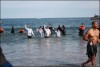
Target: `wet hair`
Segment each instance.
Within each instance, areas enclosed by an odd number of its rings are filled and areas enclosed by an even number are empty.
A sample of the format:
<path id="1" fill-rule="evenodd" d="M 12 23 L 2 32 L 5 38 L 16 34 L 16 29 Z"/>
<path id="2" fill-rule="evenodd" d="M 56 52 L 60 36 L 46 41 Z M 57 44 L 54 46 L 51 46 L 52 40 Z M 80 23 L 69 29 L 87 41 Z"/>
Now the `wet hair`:
<path id="1" fill-rule="evenodd" d="M 92 24 L 93 25 L 96 21 L 93 21 Z"/>
<path id="2" fill-rule="evenodd" d="M 83 25 L 83 23 L 80 24 Z"/>

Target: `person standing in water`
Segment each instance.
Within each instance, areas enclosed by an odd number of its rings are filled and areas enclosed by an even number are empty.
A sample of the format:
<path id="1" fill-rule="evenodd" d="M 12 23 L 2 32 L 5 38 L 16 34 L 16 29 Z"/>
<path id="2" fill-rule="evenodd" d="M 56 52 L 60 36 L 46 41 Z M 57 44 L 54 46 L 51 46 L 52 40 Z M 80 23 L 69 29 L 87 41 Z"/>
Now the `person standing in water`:
<path id="1" fill-rule="evenodd" d="M 4 27 L 1 27 L 2 20 L 1 22 L 0 20 L 0 33 L 5 33 L 5 32 L 3 28 Z"/>
<path id="2" fill-rule="evenodd" d="M 12 26 L 11 33 L 15 33 L 15 29 L 14 26 Z"/>
<path id="3" fill-rule="evenodd" d="M 58 29 L 56 32 L 55 30 L 56 36 L 57 37 L 61 37 L 61 33 Z"/>
<path id="4" fill-rule="evenodd" d="M 66 35 L 66 28 L 63 24 L 62 27 L 62 35 Z"/>
<path id="5" fill-rule="evenodd" d="M 37 29 L 37 33 L 38 31 L 42 39 L 44 36 L 44 32 L 41 26 Z"/>
<path id="6" fill-rule="evenodd" d="M 5 32 L 3 28 L 1 26 L 0 28 L 0 33 L 4 33 Z"/>
<path id="7" fill-rule="evenodd" d="M 51 32 L 49 28 L 50 27 L 48 27 L 44 28 L 44 29 L 46 33 L 46 36 L 45 37 L 47 38 L 51 36 Z"/>
<path id="8" fill-rule="evenodd" d="M 62 29 L 60 25 L 58 25 L 57 31 L 58 29 L 61 33 L 62 36 Z"/>
<path id="9" fill-rule="evenodd" d="M 83 36 L 84 35 L 85 25 L 84 27 L 83 22 L 79 27 L 79 36 Z"/>
<path id="10" fill-rule="evenodd" d="M 31 27 L 28 28 L 26 24 L 25 27 L 25 28 L 28 32 L 27 36 L 28 38 L 32 38 L 32 35 L 35 36 Z"/>
<path id="11" fill-rule="evenodd" d="M 93 67 L 96 67 L 96 61 L 95 63 L 96 59 L 97 47 L 98 42 L 100 45 L 99 33 L 100 33 L 98 29 L 98 25 L 96 21 L 93 21 L 92 24 L 92 28 L 86 32 L 84 36 L 83 35 L 83 40 L 87 41 L 88 42 L 87 45 L 87 53 L 86 53 L 88 57 L 88 60 L 86 62 L 82 63 L 82 67 L 85 67 L 87 63 L 88 64 L 90 62 L 91 62 Z"/>
<path id="12" fill-rule="evenodd" d="M 49 38 L 51 35 L 51 31 L 48 26 L 44 25 L 45 37 L 45 38 Z"/>
<path id="13" fill-rule="evenodd" d="M 20 33 L 25 33 L 24 29 L 22 28 L 21 28 L 17 31 Z"/>

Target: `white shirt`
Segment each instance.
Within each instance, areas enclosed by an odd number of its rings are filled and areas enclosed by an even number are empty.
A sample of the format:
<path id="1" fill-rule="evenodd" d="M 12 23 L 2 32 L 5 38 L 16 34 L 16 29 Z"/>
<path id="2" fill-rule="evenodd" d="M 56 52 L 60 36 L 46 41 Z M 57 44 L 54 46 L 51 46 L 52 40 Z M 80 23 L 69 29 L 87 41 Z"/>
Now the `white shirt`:
<path id="1" fill-rule="evenodd" d="M 40 34 L 43 33 L 43 29 L 42 28 L 38 28 L 40 29 L 38 30 Z"/>
<path id="2" fill-rule="evenodd" d="M 57 37 L 61 37 L 61 33 L 58 29 L 58 31 L 55 31 L 57 36 Z"/>
<path id="3" fill-rule="evenodd" d="M 28 32 L 27 36 L 28 35 L 29 36 L 33 36 L 31 35 L 35 36 L 32 29 L 31 28 L 27 28 L 26 24 L 25 27 L 25 28 Z"/>
<path id="4" fill-rule="evenodd" d="M 49 37 L 51 34 L 51 32 L 49 28 L 46 29 L 45 27 L 46 36 Z"/>

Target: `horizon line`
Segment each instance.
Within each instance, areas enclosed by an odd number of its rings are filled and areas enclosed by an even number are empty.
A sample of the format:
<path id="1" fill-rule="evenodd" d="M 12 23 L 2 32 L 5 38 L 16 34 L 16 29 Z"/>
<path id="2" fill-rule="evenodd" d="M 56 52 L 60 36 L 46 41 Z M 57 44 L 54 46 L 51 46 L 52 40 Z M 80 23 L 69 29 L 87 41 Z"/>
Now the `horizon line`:
<path id="1" fill-rule="evenodd" d="M 45 17 L 41 18 L 31 17 L 30 18 L 40 19 L 47 18 L 90 18 L 88 17 Z M 17 18 L 13 17 L 15 18 L 0 18 L 3 19 L 25 19 L 23 18 L 27 19 L 30 17 L 15 17 Z"/>

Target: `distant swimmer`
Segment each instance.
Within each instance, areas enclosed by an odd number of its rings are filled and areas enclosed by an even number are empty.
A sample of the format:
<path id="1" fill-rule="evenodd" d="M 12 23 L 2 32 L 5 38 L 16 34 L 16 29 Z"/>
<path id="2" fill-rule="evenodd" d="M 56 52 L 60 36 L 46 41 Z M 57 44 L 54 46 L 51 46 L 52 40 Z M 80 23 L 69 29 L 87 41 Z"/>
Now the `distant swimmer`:
<path id="1" fill-rule="evenodd" d="M 12 64 L 7 61 L 2 51 L 2 50 L 0 45 L 0 67 L 13 67 Z"/>
<path id="2" fill-rule="evenodd" d="M 25 28 L 28 32 L 27 36 L 28 38 L 32 38 L 32 35 L 35 36 L 31 27 L 28 28 L 26 24 L 25 27 Z"/>
<path id="3" fill-rule="evenodd" d="M 0 33 L 4 33 L 5 32 L 3 28 L 1 26 L 0 28 Z"/>
<path id="4" fill-rule="evenodd" d="M 90 61 L 92 65 L 94 67 L 96 67 L 96 58 L 97 48 L 97 44 L 100 44 L 99 34 L 100 32 L 97 28 L 98 28 L 98 25 L 96 21 L 93 21 L 92 24 L 92 28 L 87 31 L 83 37 L 83 40 L 87 41 L 87 51 L 86 55 L 88 56 L 88 60 L 86 62 L 82 63 L 82 66 L 85 67 L 87 63 L 88 64 Z"/>
<path id="5" fill-rule="evenodd" d="M 12 26 L 11 33 L 15 33 L 15 29 L 14 26 Z"/>
<path id="6" fill-rule="evenodd" d="M 61 37 L 61 33 L 58 29 L 57 31 L 54 32 L 56 32 L 56 36 L 59 37 Z"/>
<path id="7" fill-rule="evenodd" d="M 83 22 L 79 27 L 79 36 L 83 36 L 84 35 L 85 25 L 84 27 Z"/>
<path id="8" fill-rule="evenodd" d="M 44 26 L 44 30 L 46 33 L 45 37 L 47 38 L 51 36 L 51 31 L 48 26 L 46 26 L 48 27 Z"/>
<path id="9" fill-rule="evenodd" d="M 20 33 L 25 33 L 24 29 L 23 28 L 19 29 L 18 33 L 19 32 Z"/>

